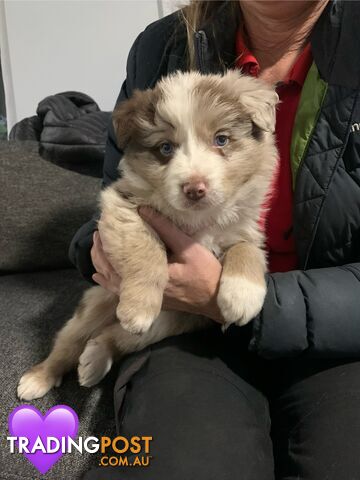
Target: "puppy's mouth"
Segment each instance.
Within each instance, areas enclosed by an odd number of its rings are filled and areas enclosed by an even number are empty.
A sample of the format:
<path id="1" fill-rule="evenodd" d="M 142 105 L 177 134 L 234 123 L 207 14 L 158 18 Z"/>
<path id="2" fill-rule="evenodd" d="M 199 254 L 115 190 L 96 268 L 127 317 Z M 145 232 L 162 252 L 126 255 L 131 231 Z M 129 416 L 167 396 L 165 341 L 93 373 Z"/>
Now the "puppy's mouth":
<path id="1" fill-rule="evenodd" d="M 203 198 L 198 200 L 184 199 L 182 203 L 183 203 L 183 209 L 186 210 L 204 210 L 209 208 L 212 206 L 211 203 L 207 198 Z"/>
<path id="2" fill-rule="evenodd" d="M 193 199 L 185 197 L 178 199 L 177 204 L 177 209 L 183 211 L 188 211 L 197 212 L 211 210 L 217 207 L 219 207 L 222 202 L 218 195 L 215 194 L 211 195 L 211 194 L 199 199 Z"/>

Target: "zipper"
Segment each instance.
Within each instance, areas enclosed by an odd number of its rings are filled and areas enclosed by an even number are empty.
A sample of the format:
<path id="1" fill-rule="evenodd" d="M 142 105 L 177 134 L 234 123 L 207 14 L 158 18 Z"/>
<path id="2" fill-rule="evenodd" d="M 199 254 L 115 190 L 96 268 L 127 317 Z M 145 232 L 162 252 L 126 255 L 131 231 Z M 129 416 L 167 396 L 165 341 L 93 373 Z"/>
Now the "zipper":
<path id="1" fill-rule="evenodd" d="M 202 73 L 206 73 L 205 56 L 205 52 L 207 48 L 208 43 L 206 35 L 204 31 L 200 30 L 194 33 L 194 40 L 195 54 L 197 66 L 201 74 Z"/>

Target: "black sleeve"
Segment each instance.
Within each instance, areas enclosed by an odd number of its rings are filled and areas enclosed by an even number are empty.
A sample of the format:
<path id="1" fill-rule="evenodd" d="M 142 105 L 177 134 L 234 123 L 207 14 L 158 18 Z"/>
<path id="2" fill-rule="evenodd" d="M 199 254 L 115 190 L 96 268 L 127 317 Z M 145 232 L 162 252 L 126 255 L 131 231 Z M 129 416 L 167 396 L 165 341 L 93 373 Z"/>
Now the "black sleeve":
<path id="1" fill-rule="evenodd" d="M 92 237 L 94 232 L 97 228 L 97 223 L 99 216 L 99 211 L 97 211 L 89 222 L 83 225 L 76 233 L 70 244 L 69 253 L 69 257 L 71 261 L 76 267 L 84 278 L 92 283 L 91 277 L 95 272 L 91 259 L 90 252 L 93 242 Z M 118 175 L 118 166 L 123 153 L 117 146 L 112 121 L 110 120 L 104 160 L 102 189 L 107 186 L 117 179 Z M 130 97 L 134 87 L 136 79 L 136 56 L 139 42 L 142 34 L 140 34 L 135 41 L 130 51 L 127 61 L 127 75 L 117 100 L 116 105 Z"/>
<path id="2" fill-rule="evenodd" d="M 337 267 L 269 274 L 268 278 L 268 290 L 263 309 L 261 313 L 253 322 L 253 332 L 250 346 L 251 350 L 266 358 L 288 357 L 300 355 L 319 357 L 358 357 L 360 353 L 360 262 Z"/>

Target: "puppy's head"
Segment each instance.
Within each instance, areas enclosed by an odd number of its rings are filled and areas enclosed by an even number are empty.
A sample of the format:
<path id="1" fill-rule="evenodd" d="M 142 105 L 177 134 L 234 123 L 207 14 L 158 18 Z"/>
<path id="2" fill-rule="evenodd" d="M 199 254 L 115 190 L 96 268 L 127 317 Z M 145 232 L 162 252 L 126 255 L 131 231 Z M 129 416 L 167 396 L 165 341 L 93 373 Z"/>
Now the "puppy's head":
<path id="1" fill-rule="evenodd" d="M 135 91 L 133 97 L 118 106 L 113 115 L 113 121 L 118 145 L 124 152 L 123 167 L 125 176 L 131 177 L 134 184 L 145 185 L 148 192 L 152 191 L 175 210 L 180 211 L 190 210 L 194 212 L 206 211 L 222 206 L 232 199 L 251 179 L 270 177 L 276 151 L 274 145 L 275 109 L 278 97 L 273 88 L 261 81 L 241 74 L 236 71 L 230 71 L 225 75 L 201 75 L 197 73 L 178 73 L 162 79 L 152 90 Z"/>

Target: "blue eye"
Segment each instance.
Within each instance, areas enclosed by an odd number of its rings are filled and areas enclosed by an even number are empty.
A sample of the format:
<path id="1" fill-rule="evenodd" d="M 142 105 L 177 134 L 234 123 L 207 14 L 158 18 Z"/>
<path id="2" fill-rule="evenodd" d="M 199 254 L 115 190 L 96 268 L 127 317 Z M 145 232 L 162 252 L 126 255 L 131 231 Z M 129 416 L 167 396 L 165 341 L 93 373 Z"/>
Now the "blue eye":
<path id="1" fill-rule="evenodd" d="M 174 150 L 174 146 L 169 142 L 165 142 L 160 145 L 160 153 L 165 156 L 169 156 L 173 154 Z"/>
<path id="2" fill-rule="evenodd" d="M 214 145 L 217 147 L 223 147 L 228 144 L 229 138 L 229 137 L 225 135 L 221 134 L 220 135 L 216 135 L 214 141 Z"/>

